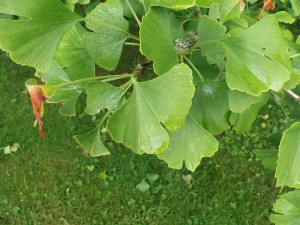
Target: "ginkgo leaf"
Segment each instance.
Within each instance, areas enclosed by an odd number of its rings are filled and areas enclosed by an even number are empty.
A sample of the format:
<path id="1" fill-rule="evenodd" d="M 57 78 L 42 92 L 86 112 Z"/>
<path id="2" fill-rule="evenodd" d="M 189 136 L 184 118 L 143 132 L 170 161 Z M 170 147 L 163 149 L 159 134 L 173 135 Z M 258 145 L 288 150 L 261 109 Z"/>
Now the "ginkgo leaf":
<path id="1" fill-rule="evenodd" d="M 81 20 L 81 17 L 73 13 L 66 8 L 60 0 L 33 0 L 29 1 L 17 0 L 0 0 L 0 13 L 16 15 L 20 16 L 25 19 L 15 20 L 0 20 L 0 48 L 9 52 L 12 59 L 19 64 L 32 66 L 41 71 L 46 72 L 49 68 L 60 40 L 69 27 Z"/>
<path id="2" fill-rule="evenodd" d="M 294 190 L 280 196 L 280 198 L 276 200 L 276 201 L 273 206 L 273 211 L 278 214 L 272 214 L 270 217 L 270 221 L 276 225 L 298 225 L 300 220 L 300 190 Z"/>
<path id="3" fill-rule="evenodd" d="M 219 63 L 223 61 L 226 53 L 224 48 L 220 41 L 221 40 L 228 37 L 225 33 L 226 31 L 226 27 L 221 24 L 216 20 L 207 16 L 202 16 L 200 19 L 198 26 L 199 45 L 202 50 L 202 54 L 206 56 L 208 61 L 212 63 Z"/>
<path id="4" fill-rule="evenodd" d="M 218 0 L 196 0 L 195 2 L 198 6 L 206 8 L 209 8 L 211 5 L 211 3 L 217 3 L 220 1 Z"/>
<path id="5" fill-rule="evenodd" d="M 85 19 L 87 28 L 95 32 L 88 32 L 83 35 L 84 44 L 89 54 L 96 63 L 101 67 L 109 71 L 111 71 L 115 69 L 120 59 L 123 46 L 124 42 L 130 35 L 127 31 L 129 24 L 127 20 L 123 16 L 123 8 L 121 2 L 118 0 L 109 0 L 104 3 L 100 3 Z"/>
<path id="6" fill-rule="evenodd" d="M 76 24 L 69 29 L 63 37 L 61 41 L 58 46 L 57 53 L 56 51 L 55 59 L 61 67 L 65 69 L 65 71 L 68 75 L 71 80 L 75 80 L 93 76 L 95 75 L 95 64 L 87 52 L 83 44 L 82 36 L 86 32 L 80 24 Z"/>
<path id="7" fill-rule="evenodd" d="M 99 132 L 99 128 L 97 128 L 92 131 L 88 133 L 79 135 L 75 135 L 74 138 L 79 145 L 84 149 L 84 151 L 94 157 L 105 155 L 109 155 L 110 153 L 102 142 L 100 136 Z"/>
<path id="8" fill-rule="evenodd" d="M 134 89 L 132 95 L 125 104 L 110 117 L 107 127 L 113 139 L 132 149 L 139 154 L 145 153 L 152 154 L 160 153 L 167 148 L 169 141 L 169 137 L 165 128 L 172 132 L 178 130 L 183 124 L 192 102 L 191 101 L 194 94 L 194 87 L 192 81 L 192 72 L 186 64 L 180 64 L 175 66 L 168 72 L 152 80 L 144 82 L 138 82 L 134 81 Z"/>
<path id="9" fill-rule="evenodd" d="M 292 0 L 290 1 L 292 6 L 292 7 L 294 11 L 294 16 L 299 16 L 300 14 L 300 2 L 297 0 Z"/>
<path id="10" fill-rule="evenodd" d="M 255 103 L 259 102 L 261 100 L 262 96 L 263 95 L 256 97 L 258 96 L 253 96 L 245 93 L 234 90 L 229 89 L 228 92 L 229 107 L 231 112 L 237 113 L 241 113 Z"/>
<path id="11" fill-rule="evenodd" d="M 257 158 L 262 161 L 263 166 L 268 169 L 274 171 L 276 170 L 276 163 L 278 159 L 278 150 L 263 150 L 257 149 L 253 151 L 255 152 L 256 158 Z"/>
<path id="12" fill-rule="evenodd" d="M 140 49 L 142 53 L 150 59 L 154 61 L 154 71 L 159 75 L 164 73 L 171 69 L 174 65 L 178 64 L 177 54 L 174 45 L 174 40 L 181 37 L 175 37 L 175 34 L 184 34 L 183 28 L 178 23 L 174 23 L 174 15 L 163 8 L 155 7 L 150 9 L 146 16 L 144 16 L 141 24 L 140 37 Z M 174 29 L 177 32 L 173 32 Z"/>
<path id="13" fill-rule="evenodd" d="M 287 81 L 285 83 L 283 87 L 283 88 L 287 90 L 294 89 L 300 82 L 300 58 L 298 57 L 291 59 L 291 65 L 292 67 L 290 75 L 290 79 Z M 290 41 L 288 43 L 290 49 L 290 53 L 291 55 L 298 54 L 300 51 L 300 38 L 297 38 L 296 42 Z"/>
<path id="14" fill-rule="evenodd" d="M 233 128 L 232 129 L 236 131 L 237 134 L 241 134 L 247 131 L 251 128 L 252 123 L 254 122 L 257 117 L 258 112 L 268 101 L 270 96 L 269 93 L 264 93 L 259 100 L 259 101 L 251 105 L 246 109 L 240 113 L 231 113 L 230 118 L 230 122 L 233 126 Z"/>
<path id="15" fill-rule="evenodd" d="M 152 6 L 160 6 L 168 8 L 177 9 L 186 9 L 191 7 L 195 5 L 195 0 L 139 0 L 144 6 L 144 7 L 148 8 Z"/>
<path id="16" fill-rule="evenodd" d="M 277 162 L 277 166 L 275 176 L 277 178 L 277 182 L 276 186 L 287 186 L 295 188 L 300 188 L 300 163 L 299 165 L 300 159 L 300 122 L 294 124 L 289 128 L 285 131 L 283 133 L 282 139 L 279 146 L 279 158 Z"/>
<path id="17" fill-rule="evenodd" d="M 63 87 L 56 89 L 54 93 L 51 98 L 47 100 L 47 103 L 62 103 L 62 105 L 60 109 L 59 110 L 60 114 L 66 116 L 76 116 L 76 108 L 77 100 L 80 95 L 84 89 L 84 87 L 76 85 L 71 85 L 69 86 Z"/>
<path id="18" fill-rule="evenodd" d="M 197 123 L 201 125 L 206 130 L 214 135 L 218 135 L 229 128 L 229 126 L 227 122 L 226 115 L 229 111 L 228 98 L 228 88 L 225 81 L 211 81 L 207 80 L 204 82 L 200 83 L 196 90 L 195 95 L 193 102 L 194 110 L 190 112 L 190 113 Z"/>
<path id="19" fill-rule="evenodd" d="M 226 71 L 226 80 L 229 88 L 235 90 L 256 96 L 271 89 L 277 91 L 281 89 L 283 85 L 290 77 L 289 72 L 291 68 L 287 45 L 275 16 L 270 15 L 252 26 L 242 31 L 236 32 L 231 32 L 230 35 L 225 35 L 226 28 L 217 21 L 206 16 L 200 18 L 198 30 L 199 34 L 199 45 L 203 50 L 203 54 L 214 63 L 220 62 L 225 57 L 222 54 L 225 48 L 227 58 Z M 257 34 L 260 34 L 260 38 L 257 38 Z"/>
<path id="20" fill-rule="evenodd" d="M 199 52 L 194 52 L 190 58 L 192 62 L 196 67 L 200 72 L 201 70 L 201 75 L 206 79 L 211 80 L 218 79 L 218 78 L 220 75 L 220 70 L 214 65 L 209 63 L 206 57 Z"/>
<path id="21" fill-rule="evenodd" d="M 221 24 L 223 24 L 229 21 L 229 22 L 233 22 L 239 25 L 244 28 L 248 26 L 248 25 L 247 21 L 243 18 L 240 17 L 243 10 L 244 10 L 245 4 L 243 0 L 218 0 L 213 2 L 210 7 L 209 16 L 212 18 L 220 20 Z"/>
<path id="22" fill-rule="evenodd" d="M 200 163 L 203 157 L 209 157 L 213 156 L 218 149 L 218 141 L 208 132 L 200 125 L 196 122 L 194 118 L 189 114 L 186 119 L 184 124 L 178 131 L 174 132 L 169 132 L 170 142 L 168 147 L 163 153 L 156 155 L 161 159 L 167 162 L 169 167 L 175 169 L 181 169 L 184 162 L 187 169 L 194 172 L 197 167 Z"/>
<path id="23" fill-rule="evenodd" d="M 281 89 L 284 82 L 288 80 L 290 76 L 289 74 L 290 64 L 289 56 L 287 46 L 275 16 L 270 15 L 254 25 L 241 32 L 235 34 L 222 42 L 225 47 L 227 56 L 226 75 L 226 80 L 230 89 L 245 92 L 252 95 L 257 96 L 270 89 L 277 91 Z M 259 33 L 259 38 L 256 37 Z"/>
<path id="24" fill-rule="evenodd" d="M 143 15 L 145 14 L 145 10 L 143 6 L 140 2 L 139 0 L 128 0 L 130 4 L 134 11 L 137 15 Z M 133 16 L 132 12 L 128 6 L 128 4 L 126 2 L 127 0 L 120 0 L 121 4 L 122 2 L 123 9 L 123 13 L 125 17 L 129 18 L 133 18 Z"/>
<path id="25" fill-rule="evenodd" d="M 220 18 L 222 23 L 225 23 L 226 21 L 233 20 L 240 17 L 241 11 L 241 5 L 240 0 L 220 0 Z"/>
<path id="26" fill-rule="evenodd" d="M 295 22 L 295 18 L 292 15 L 285 11 L 280 11 L 275 14 L 275 15 L 278 21 L 281 22 L 291 24 Z"/>
<path id="27" fill-rule="evenodd" d="M 46 73 L 38 72 L 37 71 L 36 76 L 41 77 L 47 85 L 40 85 L 39 87 L 43 89 L 45 95 L 48 99 L 47 100 L 48 103 L 56 103 L 60 102 L 64 104 L 59 111 L 62 115 L 69 116 L 76 116 L 76 104 L 78 96 L 81 94 L 85 87 L 84 84 L 74 84 L 70 85 L 62 86 L 62 84 L 71 82 L 71 80 L 69 77 L 54 59 L 50 68 Z"/>
<path id="28" fill-rule="evenodd" d="M 295 67 L 292 67 L 292 70 L 290 75 L 290 79 L 284 83 L 283 88 L 287 90 L 294 89 L 300 82 L 300 69 Z"/>
<path id="29" fill-rule="evenodd" d="M 100 110 L 104 108 L 109 109 L 115 105 L 116 105 L 116 101 L 121 94 L 121 89 L 110 84 L 103 82 L 91 82 L 86 85 L 87 98 L 87 105 L 85 111 L 87 114 L 92 115 L 96 114 L 100 112 Z"/>

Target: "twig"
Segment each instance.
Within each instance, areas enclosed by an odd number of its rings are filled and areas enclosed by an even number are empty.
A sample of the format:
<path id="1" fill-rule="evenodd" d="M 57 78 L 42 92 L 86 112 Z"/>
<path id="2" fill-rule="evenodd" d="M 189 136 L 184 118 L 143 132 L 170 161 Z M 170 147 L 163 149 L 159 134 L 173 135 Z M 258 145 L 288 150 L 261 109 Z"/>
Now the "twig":
<path id="1" fill-rule="evenodd" d="M 295 101 L 296 101 L 300 102 L 300 96 L 293 92 L 294 91 L 284 89 L 289 95 L 295 99 Z"/>
<path id="2" fill-rule="evenodd" d="M 272 90 L 272 94 L 276 103 L 278 104 L 276 105 L 279 105 L 284 113 L 286 118 L 289 120 L 290 120 L 288 115 L 281 102 L 281 100 L 279 96 L 273 91 Z"/>

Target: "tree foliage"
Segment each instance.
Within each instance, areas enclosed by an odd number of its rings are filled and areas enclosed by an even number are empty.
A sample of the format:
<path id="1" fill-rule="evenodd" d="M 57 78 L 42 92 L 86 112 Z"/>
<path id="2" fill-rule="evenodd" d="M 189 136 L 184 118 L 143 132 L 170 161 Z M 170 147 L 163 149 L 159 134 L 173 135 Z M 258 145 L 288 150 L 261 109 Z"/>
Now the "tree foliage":
<path id="1" fill-rule="evenodd" d="M 279 151 L 256 150 L 257 155 L 268 168 L 276 169 L 277 186 L 288 186 L 296 189 L 300 187 L 300 146 L 299 105 L 300 60 L 300 49 L 299 40 L 292 32 L 293 24 L 298 18 L 300 11 L 299 1 L 264 1 L 261 11 L 256 5 L 257 0 L 248 1 L 238 0 L 108 0 L 102 3 L 98 1 L 70 0 L 27 0 L 0 0 L 0 48 L 9 53 L 11 58 L 18 64 L 34 67 L 38 81 L 31 79 L 26 83 L 31 97 L 35 116 L 40 128 L 40 134 L 45 138 L 44 127 L 41 118 L 43 114 L 43 103 L 63 103 L 59 113 L 65 116 L 76 116 L 78 112 L 77 105 L 79 96 L 86 96 L 86 104 L 85 113 L 100 118 L 98 125 L 89 132 L 75 135 L 75 140 L 86 152 L 95 157 L 110 154 L 98 131 L 106 127 L 111 138 L 129 148 L 138 154 L 155 154 L 160 159 L 165 160 L 170 168 L 181 169 L 184 163 L 188 170 L 194 171 L 200 163 L 203 157 L 211 157 L 218 149 L 218 142 L 216 136 L 231 128 L 239 134 L 248 131 L 255 120 L 260 109 L 273 97 L 287 99 L 295 115 L 294 124 L 279 135 Z M 272 215 L 271 221 L 278 224 L 299 224 L 299 201 L 294 201 L 291 196 L 299 197 L 299 193 L 295 191 L 284 195 L 274 204 L 274 211 L 285 216 Z M 96 75 L 97 67 L 113 72 L 119 64 L 124 45 L 139 49 L 140 54 L 144 57 L 132 71 L 124 71 L 118 74 Z M 289 204 L 295 210 L 287 211 L 281 209 Z M 285 223 L 290 219 L 297 222 Z"/>

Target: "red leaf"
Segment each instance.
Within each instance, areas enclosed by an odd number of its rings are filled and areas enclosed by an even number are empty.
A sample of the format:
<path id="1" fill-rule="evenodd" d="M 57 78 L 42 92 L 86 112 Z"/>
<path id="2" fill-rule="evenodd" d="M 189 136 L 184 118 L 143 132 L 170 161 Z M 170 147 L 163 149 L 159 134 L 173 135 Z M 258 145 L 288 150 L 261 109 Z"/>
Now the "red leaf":
<path id="1" fill-rule="evenodd" d="M 37 123 L 38 123 L 39 127 L 39 132 L 40 136 L 44 139 L 46 138 L 45 135 L 43 123 L 42 119 L 43 113 L 43 103 L 46 99 L 46 98 L 43 93 L 43 91 L 42 89 L 37 87 L 34 85 L 27 85 L 28 92 L 29 92 L 32 104 L 33 112 L 34 115 Z"/>

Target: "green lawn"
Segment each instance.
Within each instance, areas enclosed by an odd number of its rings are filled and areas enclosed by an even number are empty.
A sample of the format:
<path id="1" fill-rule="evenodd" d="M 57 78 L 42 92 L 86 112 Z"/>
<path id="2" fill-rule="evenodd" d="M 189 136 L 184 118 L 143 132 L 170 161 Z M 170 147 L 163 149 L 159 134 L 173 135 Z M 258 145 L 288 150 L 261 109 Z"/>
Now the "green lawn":
<path id="1" fill-rule="evenodd" d="M 213 158 L 205 159 L 193 174 L 184 169 L 179 171 L 169 169 L 164 162 L 153 156 L 139 156 L 119 145 L 114 144 L 108 137 L 106 143 L 113 155 L 97 158 L 92 158 L 85 154 L 75 143 L 72 136 L 92 128 L 94 123 L 92 119 L 84 115 L 78 118 L 68 118 L 60 116 L 58 112 L 58 105 L 46 105 L 44 121 L 47 138 L 44 142 L 38 135 L 38 128 L 33 128 L 34 120 L 28 93 L 26 92 L 24 82 L 33 75 L 34 70 L 15 65 L 2 53 L 0 57 L 0 148 L 17 142 L 21 146 L 16 153 L 5 155 L 0 151 L 0 225 L 17 224 L 131 224 L 167 224 L 236 225 L 267 225 L 269 215 L 276 197 L 275 180 L 272 172 L 264 170 L 260 162 L 256 161 L 251 151 L 256 148 L 275 148 L 266 141 L 271 131 L 275 130 L 281 126 L 280 121 L 276 121 L 277 114 L 282 114 L 273 103 L 266 106 L 261 113 L 268 114 L 270 118 L 266 120 L 259 118 L 251 131 L 244 135 L 237 136 L 230 130 L 226 136 L 220 138 L 220 150 Z M 150 185 L 150 189 L 143 193 L 135 187 L 143 180 Z M 187 185 L 182 179 L 182 175 L 192 174 L 192 183 Z M 102 138 L 107 138 L 105 132 Z"/>

